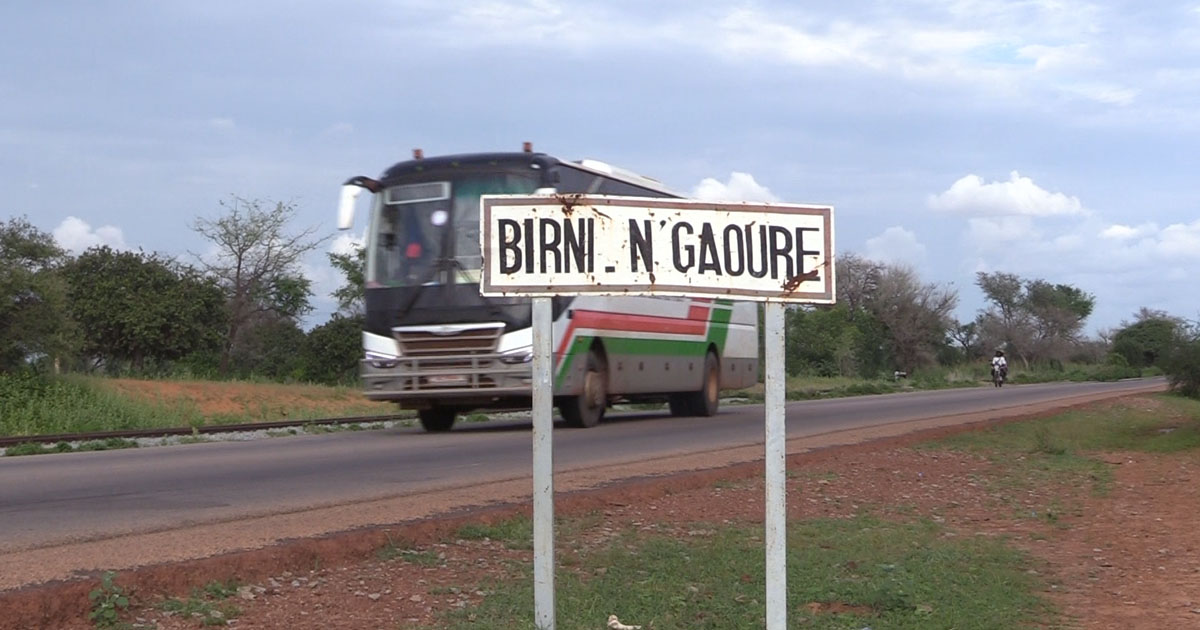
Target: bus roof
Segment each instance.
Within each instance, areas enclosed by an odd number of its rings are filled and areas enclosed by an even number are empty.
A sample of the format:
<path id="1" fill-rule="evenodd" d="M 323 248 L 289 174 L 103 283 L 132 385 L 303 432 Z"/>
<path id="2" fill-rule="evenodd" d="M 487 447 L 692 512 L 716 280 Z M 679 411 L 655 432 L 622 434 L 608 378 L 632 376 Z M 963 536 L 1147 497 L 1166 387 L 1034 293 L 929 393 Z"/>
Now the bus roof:
<path id="1" fill-rule="evenodd" d="M 571 162 L 565 161 L 544 153 L 536 152 L 489 152 L 422 157 L 397 163 L 388 168 L 381 177 L 381 182 L 387 186 L 392 179 L 429 170 L 464 168 L 475 168 L 505 165 L 530 166 L 546 169 L 557 166 L 566 166 L 675 197 L 683 196 L 667 188 L 659 181 L 600 161 L 587 159 Z"/>

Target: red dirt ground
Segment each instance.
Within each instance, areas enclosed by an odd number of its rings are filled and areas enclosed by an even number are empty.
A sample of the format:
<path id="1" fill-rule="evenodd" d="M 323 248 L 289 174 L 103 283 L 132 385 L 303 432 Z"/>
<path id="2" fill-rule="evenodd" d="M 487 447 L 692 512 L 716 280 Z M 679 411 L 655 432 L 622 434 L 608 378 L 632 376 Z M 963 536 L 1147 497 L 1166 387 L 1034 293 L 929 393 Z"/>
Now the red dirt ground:
<path id="1" fill-rule="evenodd" d="M 788 511 L 790 520 L 869 513 L 884 518 L 932 518 L 957 536 L 1004 536 L 1039 560 L 1049 599 L 1066 614 L 1068 626 L 1091 629 L 1200 628 L 1200 529 L 1194 526 L 1200 510 L 1200 454 L 1105 453 L 1116 480 L 1109 494 L 1096 497 L 1089 488 L 1052 481 L 1034 487 L 1013 489 L 984 482 L 1004 475 L 1006 467 L 967 453 L 909 448 L 913 443 L 964 429 L 940 428 L 907 435 L 788 456 Z M 134 595 L 129 621 L 150 628 L 171 630 L 200 627 L 199 620 L 166 614 L 154 606 L 165 594 L 179 596 L 210 581 L 235 578 L 245 585 L 230 601 L 241 611 L 230 627 L 341 630 L 368 628 L 432 628 L 439 612 L 473 605 L 487 594 L 472 587 L 486 577 L 502 577 L 506 558 L 531 562 L 529 552 L 510 550 L 490 541 L 454 539 L 454 532 L 464 523 L 496 520 L 528 511 L 528 505 L 511 505 L 291 542 L 258 550 L 123 572 L 116 579 Z M 605 521 L 687 535 L 696 521 L 763 522 L 762 464 L 744 464 L 719 469 L 646 478 L 597 489 L 559 494 L 554 508 L 559 516 L 599 513 L 604 517 L 569 544 L 560 539 L 556 558 L 561 566 L 572 566 L 580 547 L 599 543 L 616 530 Z M 88 593 L 97 581 L 85 580 L 0 593 L 0 628 L 87 629 Z M 427 566 L 398 558 L 383 560 L 375 553 L 389 541 L 404 541 L 440 560 Z M 1153 408 L 1160 404 L 1152 397 L 1133 397 L 1094 405 L 1134 404 Z M 1062 512 L 1052 519 L 1032 515 L 1052 505 Z M 821 610 L 817 602 L 789 602 L 794 609 Z"/>

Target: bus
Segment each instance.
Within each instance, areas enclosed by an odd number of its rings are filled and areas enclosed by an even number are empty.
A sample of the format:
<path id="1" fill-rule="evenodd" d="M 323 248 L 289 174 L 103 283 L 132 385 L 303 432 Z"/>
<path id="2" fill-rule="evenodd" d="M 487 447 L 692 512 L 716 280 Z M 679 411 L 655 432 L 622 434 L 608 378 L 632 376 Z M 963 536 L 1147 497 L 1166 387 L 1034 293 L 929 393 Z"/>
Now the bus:
<path id="1" fill-rule="evenodd" d="M 566 161 L 534 150 L 526 142 L 522 151 L 464 154 L 430 157 L 415 149 L 412 159 L 392 165 L 377 179 L 355 176 L 343 185 L 337 220 L 340 229 L 352 228 L 357 197 L 365 190 L 372 195 L 366 235 L 364 355 L 359 368 L 366 397 L 416 410 L 422 427 L 429 432 L 449 431 L 458 415 L 477 409 L 529 409 L 532 399 L 532 311 L 529 297 L 481 297 L 480 195 L 491 194 L 582 194 L 645 197 L 680 197 L 655 180 L 594 160 Z M 754 303 L 708 298 L 585 295 L 552 298 L 553 400 L 566 427 L 594 427 L 613 403 L 666 402 L 673 416 L 710 416 L 718 412 L 719 390 L 749 387 L 758 381 L 758 308 Z"/>

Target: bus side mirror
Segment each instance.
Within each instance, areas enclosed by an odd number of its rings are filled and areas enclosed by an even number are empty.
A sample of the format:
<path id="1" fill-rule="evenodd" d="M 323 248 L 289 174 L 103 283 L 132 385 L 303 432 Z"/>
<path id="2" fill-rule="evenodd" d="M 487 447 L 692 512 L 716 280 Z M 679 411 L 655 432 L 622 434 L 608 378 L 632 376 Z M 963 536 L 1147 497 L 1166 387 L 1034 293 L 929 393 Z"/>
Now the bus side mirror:
<path id="1" fill-rule="evenodd" d="M 365 189 L 373 193 L 378 193 L 383 188 L 380 182 L 364 176 L 356 176 L 346 181 L 342 187 L 338 212 L 338 229 L 345 230 L 352 227 L 356 200 L 361 191 Z"/>
<path id="2" fill-rule="evenodd" d="M 355 184 L 347 184 L 342 186 L 338 211 L 338 221 L 337 226 L 339 230 L 347 230 L 353 226 L 353 222 L 357 197 L 359 196 L 364 189 L 360 186 Z"/>

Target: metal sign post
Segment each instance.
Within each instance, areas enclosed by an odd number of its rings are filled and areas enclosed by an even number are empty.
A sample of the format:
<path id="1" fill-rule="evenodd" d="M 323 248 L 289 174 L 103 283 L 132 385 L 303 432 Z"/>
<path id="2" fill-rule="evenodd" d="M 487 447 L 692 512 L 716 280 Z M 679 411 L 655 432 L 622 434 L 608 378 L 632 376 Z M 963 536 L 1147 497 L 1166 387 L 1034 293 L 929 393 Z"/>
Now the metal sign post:
<path id="1" fill-rule="evenodd" d="M 532 409 L 533 431 L 533 520 L 535 625 L 540 630 L 555 630 L 554 545 L 553 519 L 554 509 L 553 485 L 552 418 L 552 310 L 550 297 L 533 298 L 532 309 L 533 347 L 533 392 Z"/>
<path id="2" fill-rule="evenodd" d="M 716 203 L 677 199 L 565 195 L 486 195 L 481 198 L 480 226 L 482 259 L 480 293 L 486 296 L 533 296 L 533 508 L 535 624 L 541 630 L 555 629 L 552 436 L 553 362 L 552 295 L 673 295 L 745 299 L 765 302 L 765 479 L 766 625 L 768 630 L 786 629 L 786 433 L 784 399 L 784 303 L 834 303 L 833 230 L 832 207 L 783 204 Z"/>
<path id="3" fill-rule="evenodd" d="M 787 609 L 786 588 L 786 448 L 785 399 L 785 367 L 784 363 L 785 331 L 784 303 L 766 302 L 765 307 L 765 393 L 765 468 L 764 472 L 765 498 L 765 535 L 766 629 L 771 630 L 785 630 Z"/>

